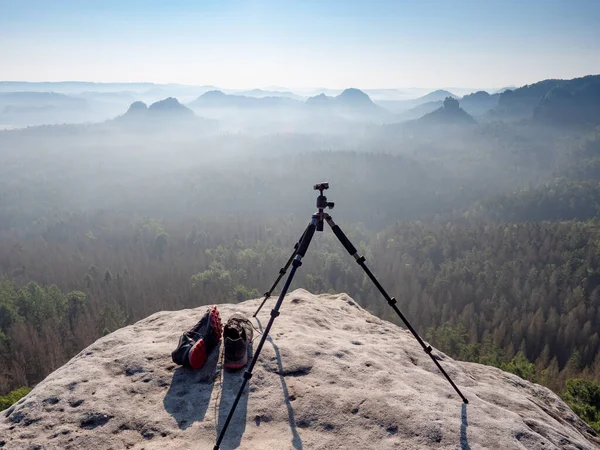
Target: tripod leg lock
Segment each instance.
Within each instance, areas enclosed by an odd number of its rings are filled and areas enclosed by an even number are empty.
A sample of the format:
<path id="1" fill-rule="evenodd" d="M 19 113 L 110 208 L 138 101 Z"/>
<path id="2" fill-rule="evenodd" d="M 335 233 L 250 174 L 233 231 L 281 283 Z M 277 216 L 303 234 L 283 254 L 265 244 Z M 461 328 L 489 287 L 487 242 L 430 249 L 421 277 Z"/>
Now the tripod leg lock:
<path id="1" fill-rule="evenodd" d="M 424 348 L 425 353 L 429 354 L 430 356 L 431 354 L 433 350 L 433 349 L 429 344 L 428 346 Z"/>
<path id="2" fill-rule="evenodd" d="M 243 377 L 246 380 L 250 380 L 252 378 L 253 374 L 251 372 L 247 371 L 245 371 Z"/>
<path id="3" fill-rule="evenodd" d="M 359 264 L 361 264 L 365 262 L 366 260 L 364 256 L 360 256 L 357 252 L 356 257 L 356 262 Z"/>
<path id="4" fill-rule="evenodd" d="M 282 275 L 286 273 L 286 272 L 285 268 L 281 268 L 279 272 L 279 274 L 283 274 Z"/>
<path id="5" fill-rule="evenodd" d="M 275 318 L 279 316 L 280 314 L 280 312 L 275 310 L 276 309 L 273 309 L 270 314 L 271 317 Z"/>
<path id="6" fill-rule="evenodd" d="M 390 306 L 393 306 L 397 304 L 397 300 L 393 297 L 392 297 L 387 301 Z"/>

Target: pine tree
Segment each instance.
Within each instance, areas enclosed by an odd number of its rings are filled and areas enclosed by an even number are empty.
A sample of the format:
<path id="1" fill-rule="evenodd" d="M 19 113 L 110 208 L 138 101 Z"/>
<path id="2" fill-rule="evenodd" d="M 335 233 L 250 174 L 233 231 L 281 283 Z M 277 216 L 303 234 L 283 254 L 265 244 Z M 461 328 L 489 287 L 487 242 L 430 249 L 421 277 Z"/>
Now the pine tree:
<path id="1" fill-rule="evenodd" d="M 580 374 L 581 370 L 581 357 L 579 351 L 575 350 L 570 357 L 564 369 L 562 374 L 565 379 L 576 378 Z"/>
<path id="2" fill-rule="evenodd" d="M 108 286 L 112 280 L 112 276 L 111 272 L 107 269 L 104 276 L 104 281 Z"/>
<path id="3" fill-rule="evenodd" d="M 537 375 L 538 373 L 538 377 L 541 377 L 541 374 L 543 370 L 547 368 L 550 362 L 550 349 L 547 343 L 543 348 L 542 352 L 535 362 L 536 370 Z"/>
<path id="4" fill-rule="evenodd" d="M 548 367 L 543 370 L 541 374 L 540 383 L 556 392 L 557 392 L 563 387 L 559 379 L 559 366 L 557 358 L 553 357 Z"/>

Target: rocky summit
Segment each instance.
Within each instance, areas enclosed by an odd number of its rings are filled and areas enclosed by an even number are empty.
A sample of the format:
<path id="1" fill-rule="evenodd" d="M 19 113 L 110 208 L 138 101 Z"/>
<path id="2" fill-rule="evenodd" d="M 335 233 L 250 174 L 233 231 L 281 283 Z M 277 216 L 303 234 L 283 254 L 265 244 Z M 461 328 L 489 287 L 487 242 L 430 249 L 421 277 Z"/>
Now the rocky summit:
<path id="1" fill-rule="evenodd" d="M 409 332 L 371 315 L 345 294 L 315 296 L 300 289 L 288 295 L 271 331 L 221 448 L 226 449 L 589 449 L 600 448 L 600 438 L 551 391 L 490 366 L 458 362 L 436 351 L 441 364 L 471 402 L 465 406 Z M 203 370 L 194 371 L 175 366 L 170 357 L 179 335 L 198 320 L 207 307 L 159 313 L 101 338 L 39 383 L 31 393 L 0 415 L 0 449 L 212 449 L 242 380 L 243 371 L 229 372 L 222 368 L 222 346 L 215 348 Z M 253 300 L 238 304 L 218 305 L 224 320 L 237 311 L 250 317 L 261 300 Z M 259 332 L 266 326 L 273 298 L 253 323 Z M 262 336 L 256 331 L 254 346 Z"/>

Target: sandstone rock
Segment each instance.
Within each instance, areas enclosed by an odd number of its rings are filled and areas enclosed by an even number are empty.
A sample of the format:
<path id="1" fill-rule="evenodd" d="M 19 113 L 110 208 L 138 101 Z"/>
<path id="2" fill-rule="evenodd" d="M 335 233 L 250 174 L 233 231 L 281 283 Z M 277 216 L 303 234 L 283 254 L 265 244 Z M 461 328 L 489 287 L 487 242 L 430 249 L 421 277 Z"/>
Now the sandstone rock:
<path id="1" fill-rule="evenodd" d="M 441 363 L 471 402 L 465 406 L 409 332 L 372 316 L 344 294 L 314 296 L 300 289 L 288 295 L 277 318 L 221 448 L 262 449 L 589 449 L 600 448 L 600 439 L 550 390 L 494 368 L 471 363 L 460 363 L 437 351 Z M 100 339 L 50 375 L 17 404 L 0 414 L 0 449 L 212 449 L 244 374 L 222 370 L 222 347 L 216 348 L 203 370 L 193 371 L 174 366 L 169 356 L 181 332 L 194 325 L 206 307 L 191 310 L 160 312 Z M 254 300 L 235 305 L 218 305 L 224 320 L 237 310 L 251 317 L 260 300 Z M 253 322 L 259 330 L 266 325 L 274 298 Z"/>

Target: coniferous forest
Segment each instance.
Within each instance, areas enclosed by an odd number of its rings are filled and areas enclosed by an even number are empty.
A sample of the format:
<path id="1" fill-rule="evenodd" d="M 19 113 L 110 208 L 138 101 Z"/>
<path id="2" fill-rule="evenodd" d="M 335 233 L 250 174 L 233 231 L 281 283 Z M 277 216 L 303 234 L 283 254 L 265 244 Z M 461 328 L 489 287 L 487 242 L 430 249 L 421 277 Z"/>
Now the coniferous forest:
<path id="1" fill-rule="evenodd" d="M 33 386 L 96 339 L 160 310 L 173 310 L 260 297 L 272 284 L 316 207 L 312 184 L 328 180 L 332 188 L 325 194 L 337 204 L 331 213 L 417 330 L 437 348 L 458 359 L 496 366 L 559 392 L 592 426 L 600 427 L 600 418 L 584 406 L 599 392 L 600 366 L 600 131 L 594 123 L 550 125 L 534 120 L 491 120 L 473 124 L 368 125 L 352 131 L 188 134 L 170 128 L 142 131 L 111 122 L 95 125 L 34 127 L 0 132 L 0 395 Z M 318 233 L 292 285 L 315 293 L 347 292 L 362 306 L 383 319 L 401 323 L 327 227 L 324 233 Z"/>

